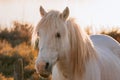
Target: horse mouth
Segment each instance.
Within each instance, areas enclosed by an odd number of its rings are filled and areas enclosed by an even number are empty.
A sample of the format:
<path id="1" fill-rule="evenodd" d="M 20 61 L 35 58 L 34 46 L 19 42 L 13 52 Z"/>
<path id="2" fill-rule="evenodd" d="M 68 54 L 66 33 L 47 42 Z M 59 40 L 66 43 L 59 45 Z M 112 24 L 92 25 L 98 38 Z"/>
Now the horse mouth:
<path id="1" fill-rule="evenodd" d="M 51 73 L 43 73 L 39 75 L 43 78 L 49 78 L 49 77 Z"/>

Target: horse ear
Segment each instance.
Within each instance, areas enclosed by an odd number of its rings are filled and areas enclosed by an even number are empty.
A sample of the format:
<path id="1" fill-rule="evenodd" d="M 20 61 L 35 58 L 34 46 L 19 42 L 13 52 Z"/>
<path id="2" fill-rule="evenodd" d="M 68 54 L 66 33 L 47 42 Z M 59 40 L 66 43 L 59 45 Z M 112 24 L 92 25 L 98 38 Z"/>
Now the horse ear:
<path id="1" fill-rule="evenodd" d="M 60 14 L 60 17 L 64 20 L 66 20 L 68 18 L 69 14 L 69 9 L 70 8 L 66 7 L 63 12 L 63 13 Z"/>
<path id="2" fill-rule="evenodd" d="M 40 8 L 40 13 L 42 17 L 47 13 L 41 5 Z"/>

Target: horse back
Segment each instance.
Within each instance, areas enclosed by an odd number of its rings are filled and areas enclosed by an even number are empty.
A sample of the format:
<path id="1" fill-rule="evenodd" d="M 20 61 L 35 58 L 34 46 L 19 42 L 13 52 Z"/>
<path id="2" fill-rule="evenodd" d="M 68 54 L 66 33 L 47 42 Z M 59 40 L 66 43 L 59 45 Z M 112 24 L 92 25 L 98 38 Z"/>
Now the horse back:
<path id="1" fill-rule="evenodd" d="M 91 35 L 90 37 L 95 47 L 96 47 L 100 48 L 104 50 L 104 49 L 108 49 L 109 50 L 120 58 L 120 46 L 119 42 L 116 41 L 116 40 L 109 36 L 105 35 Z"/>

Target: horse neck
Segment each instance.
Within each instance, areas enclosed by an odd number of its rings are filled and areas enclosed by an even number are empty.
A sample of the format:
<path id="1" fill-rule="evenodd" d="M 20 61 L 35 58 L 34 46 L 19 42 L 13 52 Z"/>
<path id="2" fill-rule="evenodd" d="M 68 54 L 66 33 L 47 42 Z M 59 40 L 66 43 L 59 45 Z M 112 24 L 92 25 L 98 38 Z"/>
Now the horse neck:
<path id="1" fill-rule="evenodd" d="M 66 55 L 63 59 L 62 57 L 61 60 L 59 60 L 58 64 L 57 62 L 58 71 L 60 72 L 57 72 L 61 75 L 63 75 L 59 77 L 63 77 L 64 80 L 73 80 L 72 75 L 71 67 L 68 66 L 70 66 Z"/>
<path id="2" fill-rule="evenodd" d="M 69 59 L 62 59 L 64 60 L 60 62 L 59 65 L 59 66 L 62 71 L 62 73 L 66 73 L 66 75 L 70 76 L 68 75 L 73 76 L 70 78 L 76 80 L 76 76 L 82 77 L 85 72 L 85 67 L 86 63 L 90 61 L 92 59 L 96 59 L 97 55 L 96 57 L 96 51 L 94 49 L 92 42 L 86 33 L 80 29 L 79 30 L 79 26 L 75 23 L 74 24 L 73 20 L 69 20 L 68 22 L 67 20 L 67 26 L 69 31 L 67 32 L 69 32 L 69 36 L 71 47 L 70 51 L 66 54 L 69 54 L 65 57 Z"/>

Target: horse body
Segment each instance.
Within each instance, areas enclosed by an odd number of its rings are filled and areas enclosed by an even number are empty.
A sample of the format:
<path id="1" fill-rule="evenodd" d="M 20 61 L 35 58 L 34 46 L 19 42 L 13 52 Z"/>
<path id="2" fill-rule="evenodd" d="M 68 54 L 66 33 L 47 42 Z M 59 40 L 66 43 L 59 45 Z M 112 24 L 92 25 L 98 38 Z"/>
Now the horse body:
<path id="1" fill-rule="evenodd" d="M 33 36 L 33 42 L 35 42 L 36 35 L 37 33 L 39 38 L 40 37 L 39 43 L 38 48 L 39 46 L 39 52 L 38 56 L 36 60 L 36 69 L 39 74 L 44 77 L 48 77 L 51 73 L 52 71 L 52 80 L 120 80 L 120 75 L 119 77 L 120 71 L 120 44 L 116 41 L 110 37 L 102 35 L 96 35 L 88 36 L 73 19 L 67 19 L 67 18 L 69 14 L 69 9 L 67 8 L 61 13 L 57 11 L 53 11 L 47 12 L 41 7 L 40 8 L 40 14 L 42 15 L 42 19 L 41 20 L 35 29 Z"/>
<path id="2" fill-rule="evenodd" d="M 94 45 L 95 46 L 99 46 L 97 47 L 103 48 L 104 51 L 104 48 L 109 48 L 107 49 L 111 50 L 111 52 L 112 52 L 119 57 L 120 57 L 120 44 L 115 40 L 111 37 L 106 35 L 91 35 L 90 37 Z"/>
<path id="3" fill-rule="evenodd" d="M 91 39 L 97 52 L 96 52 L 98 57 L 97 61 L 91 60 L 86 64 L 86 71 L 84 75 L 83 74 L 83 78 L 80 78 L 78 74 L 78 77 L 77 75 L 75 80 L 119 80 L 120 78 L 119 73 L 120 75 L 120 60 L 118 55 L 120 55 L 120 47 L 119 43 L 115 41 L 115 40 L 108 36 L 104 35 L 94 35 L 90 36 Z M 60 69 L 56 66 L 58 66 L 57 63 L 53 69 L 53 80 L 72 80 L 70 76 L 71 75 L 69 75 L 69 79 L 68 76 L 66 79 L 61 70 L 62 69 Z M 68 64 L 68 67 L 64 69 L 70 69 L 68 68 L 69 66 Z M 70 74 L 70 73 L 66 73 L 66 74 Z"/>
<path id="4" fill-rule="evenodd" d="M 94 35 L 90 36 L 91 39 L 97 52 L 98 56 L 98 60 L 100 71 L 101 75 L 100 73 L 101 79 L 99 80 L 119 80 L 120 78 L 119 74 L 120 72 L 120 66 L 119 68 L 120 64 L 120 45 L 117 41 L 110 37 L 105 35 Z"/>

